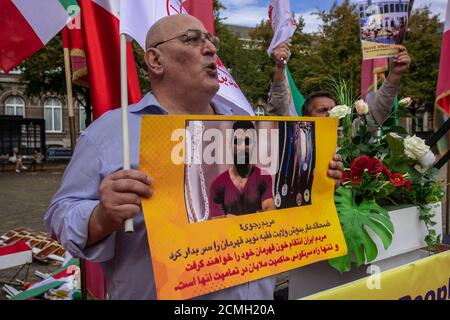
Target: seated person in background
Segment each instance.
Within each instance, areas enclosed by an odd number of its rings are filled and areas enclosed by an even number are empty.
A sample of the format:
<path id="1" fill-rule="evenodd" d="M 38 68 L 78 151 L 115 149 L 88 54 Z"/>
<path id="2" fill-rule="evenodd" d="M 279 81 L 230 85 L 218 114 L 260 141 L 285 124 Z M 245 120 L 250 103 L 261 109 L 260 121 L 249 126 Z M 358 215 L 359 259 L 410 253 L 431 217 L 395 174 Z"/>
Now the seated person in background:
<path id="1" fill-rule="evenodd" d="M 14 147 L 11 152 L 9 157 L 9 161 L 15 164 L 15 170 L 18 174 L 20 171 L 20 169 L 26 170 L 27 168 L 22 163 L 22 156 L 19 152 L 19 149 L 16 147 Z"/>
<path id="2" fill-rule="evenodd" d="M 32 171 L 36 171 L 36 166 L 37 164 L 41 165 L 42 164 L 43 156 L 41 152 L 40 148 L 36 148 L 34 152 L 34 157 L 31 166 Z"/>

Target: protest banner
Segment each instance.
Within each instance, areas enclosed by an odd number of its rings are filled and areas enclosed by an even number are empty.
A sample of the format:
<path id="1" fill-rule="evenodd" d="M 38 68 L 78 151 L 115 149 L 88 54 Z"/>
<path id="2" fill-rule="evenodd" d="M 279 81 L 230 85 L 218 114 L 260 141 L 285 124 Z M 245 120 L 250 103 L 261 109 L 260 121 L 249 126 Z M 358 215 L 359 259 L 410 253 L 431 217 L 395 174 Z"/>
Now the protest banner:
<path id="1" fill-rule="evenodd" d="M 276 274 L 308 264 L 346 254 L 347 250 L 334 203 L 334 180 L 327 177 L 327 170 L 336 148 L 337 119 L 328 118 L 197 116 L 143 116 L 141 129 L 140 170 L 154 178 L 154 195 L 142 202 L 158 299 L 186 299 Z"/>

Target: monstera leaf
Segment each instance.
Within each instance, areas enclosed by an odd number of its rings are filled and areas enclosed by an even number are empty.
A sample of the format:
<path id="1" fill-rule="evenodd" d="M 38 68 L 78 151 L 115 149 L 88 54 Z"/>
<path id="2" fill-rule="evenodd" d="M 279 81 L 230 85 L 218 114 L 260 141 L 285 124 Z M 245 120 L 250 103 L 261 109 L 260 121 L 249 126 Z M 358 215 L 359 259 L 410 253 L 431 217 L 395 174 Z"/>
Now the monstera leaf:
<path id="1" fill-rule="evenodd" d="M 351 256 L 354 255 L 358 267 L 366 261 L 371 262 L 377 257 L 378 251 L 375 243 L 368 233 L 367 228 L 371 229 L 381 240 L 385 249 L 387 249 L 391 243 L 394 230 L 393 225 L 387 211 L 381 207 L 373 200 L 363 200 L 359 205 L 355 202 L 355 198 L 351 189 L 342 186 L 336 190 L 335 197 L 336 206 L 348 249 L 348 254 L 345 256 L 329 260 L 329 264 L 341 272 L 346 272 L 351 270 Z"/>

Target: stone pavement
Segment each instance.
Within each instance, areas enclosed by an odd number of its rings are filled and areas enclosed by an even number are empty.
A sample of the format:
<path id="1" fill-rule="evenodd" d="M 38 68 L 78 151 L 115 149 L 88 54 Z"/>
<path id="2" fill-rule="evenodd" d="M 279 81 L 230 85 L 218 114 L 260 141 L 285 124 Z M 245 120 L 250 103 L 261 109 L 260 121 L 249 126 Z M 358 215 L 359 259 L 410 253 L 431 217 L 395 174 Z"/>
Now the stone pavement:
<path id="1" fill-rule="evenodd" d="M 53 163 L 45 164 L 42 171 L 32 172 L 28 170 L 17 173 L 10 168 L 4 172 L 0 172 L 0 235 L 12 229 L 24 227 L 37 231 L 45 231 L 44 220 L 43 218 L 52 197 L 59 187 L 61 178 L 67 163 Z M 41 280 L 33 274 L 37 270 L 46 273 L 51 272 L 59 268 L 59 264 L 49 264 L 38 262 L 33 262 L 29 271 L 28 281 L 33 283 Z M 26 268 L 23 269 L 18 276 L 13 279 L 12 278 L 21 268 L 17 267 L 3 270 L 0 270 L 0 288 L 3 286 L 1 282 L 8 282 L 17 278 L 24 280 L 26 273 Z M 4 291 L 0 290 L 0 300 L 5 299 Z"/>

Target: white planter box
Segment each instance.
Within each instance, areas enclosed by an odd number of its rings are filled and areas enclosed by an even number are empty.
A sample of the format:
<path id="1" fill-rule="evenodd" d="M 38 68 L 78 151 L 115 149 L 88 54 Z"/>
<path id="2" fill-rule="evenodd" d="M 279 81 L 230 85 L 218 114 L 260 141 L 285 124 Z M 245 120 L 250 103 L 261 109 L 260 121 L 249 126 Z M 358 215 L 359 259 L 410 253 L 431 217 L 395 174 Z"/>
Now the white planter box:
<path id="1" fill-rule="evenodd" d="M 423 221 L 419 220 L 419 208 L 415 207 L 408 207 L 388 212 L 394 225 L 394 233 L 391 245 L 385 250 L 381 241 L 376 234 L 369 229 L 367 231 L 377 245 L 378 253 L 377 258 L 372 263 L 425 247 L 426 245 L 424 240 L 428 233 L 427 229 Z M 442 207 L 441 203 L 437 203 L 431 206 L 435 215 L 433 220 L 436 224 L 433 228 L 436 232 L 436 234 L 442 234 Z"/>
<path id="2" fill-rule="evenodd" d="M 378 249 L 378 257 L 368 265 L 364 265 L 358 268 L 353 265 L 351 271 L 341 274 L 329 265 L 328 261 L 324 261 L 296 269 L 289 272 L 289 299 L 298 299 L 341 285 L 366 277 L 370 275 L 370 265 L 381 271 L 385 271 L 417 260 L 425 257 L 428 253 L 419 249 L 426 246 L 424 239 L 428 233 L 423 221 L 419 220 L 419 209 L 416 207 L 407 207 L 394 210 L 388 212 L 394 225 L 394 231 L 393 240 L 389 248 L 385 250 L 377 235 L 368 230 L 368 232 L 376 244 Z M 434 222 L 437 224 L 433 227 L 437 234 L 442 234 L 442 207 L 440 202 L 433 209 L 435 212 Z"/>

